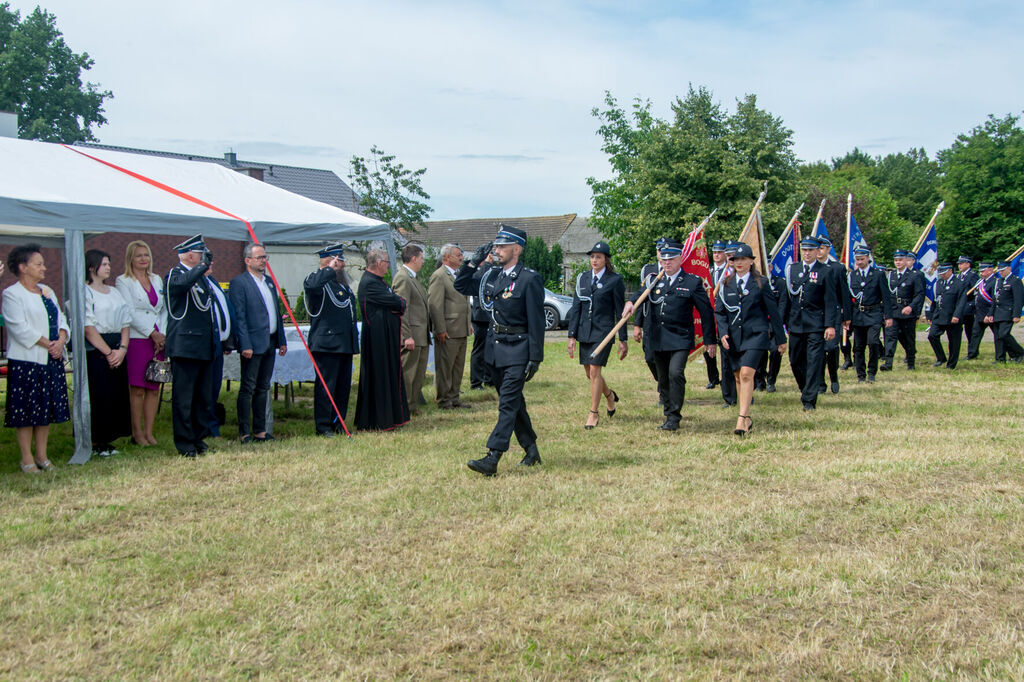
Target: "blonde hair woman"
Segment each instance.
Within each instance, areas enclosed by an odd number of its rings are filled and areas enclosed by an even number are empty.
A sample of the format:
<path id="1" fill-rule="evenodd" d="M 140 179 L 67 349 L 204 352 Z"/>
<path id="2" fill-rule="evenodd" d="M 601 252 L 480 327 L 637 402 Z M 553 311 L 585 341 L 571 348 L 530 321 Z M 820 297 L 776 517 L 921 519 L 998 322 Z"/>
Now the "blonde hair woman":
<path id="1" fill-rule="evenodd" d="M 127 361 L 132 436 L 135 443 L 143 445 L 157 445 L 153 429 L 159 398 L 160 385 L 146 380 L 144 371 L 152 359 L 164 360 L 163 354 L 167 321 L 164 284 L 161 278 L 153 273 L 152 252 L 146 241 L 137 240 L 127 244 L 125 256 L 125 273 L 117 277 L 115 287 L 131 308 L 131 317 Z"/>

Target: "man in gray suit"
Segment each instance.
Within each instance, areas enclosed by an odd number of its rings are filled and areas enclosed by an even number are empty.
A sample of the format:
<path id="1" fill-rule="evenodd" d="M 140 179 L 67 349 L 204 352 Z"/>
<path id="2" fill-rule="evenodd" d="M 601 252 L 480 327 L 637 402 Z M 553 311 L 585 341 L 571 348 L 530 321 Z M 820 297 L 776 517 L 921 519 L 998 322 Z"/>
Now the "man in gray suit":
<path id="1" fill-rule="evenodd" d="M 231 280 L 229 288 L 229 298 L 235 312 L 236 344 L 240 354 L 240 386 L 237 399 L 237 412 L 239 436 L 242 443 L 261 442 L 274 439 L 266 433 L 267 400 L 275 361 L 275 348 L 283 356 L 288 350 L 278 301 L 279 294 L 271 278 L 266 275 L 267 257 L 264 247 L 257 244 L 247 244 L 244 251 L 246 270 Z"/>
<path id="2" fill-rule="evenodd" d="M 472 329 L 471 312 L 468 298 L 454 289 L 455 272 L 463 263 L 463 252 L 457 244 L 446 244 L 440 249 L 441 264 L 430 277 L 428 289 L 428 306 L 435 343 L 435 373 L 436 401 L 440 409 L 470 408 L 460 401 L 460 388 L 464 371 L 467 341 Z"/>
<path id="3" fill-rule="evenodd" d="M 427 293 L 422 284 L 417 281 L 417 275 L 424 262 L 423 248 L 414 244 L 408 244 L 401 251 L 402 266 L 397 268 L 392 283 L 392 291 L 407 301 L 407 307 L 401 323 L 402 350 L 401 355 L 403 376 L 410 412 L 414 414 L 418 412 L 427 364 L 429 340 L 429 322 Z"/>

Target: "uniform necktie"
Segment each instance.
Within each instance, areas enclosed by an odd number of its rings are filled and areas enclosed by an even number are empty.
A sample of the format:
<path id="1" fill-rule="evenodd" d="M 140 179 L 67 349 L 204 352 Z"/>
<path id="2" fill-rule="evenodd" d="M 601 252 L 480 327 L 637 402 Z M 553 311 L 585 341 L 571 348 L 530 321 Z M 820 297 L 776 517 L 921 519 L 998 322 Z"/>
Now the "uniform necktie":
<path id="1" fill-rule="evenodd" d="M 599 281 L 599 279 L 595 274 L 592 278 L 592 290 L 596 289 Z"/>

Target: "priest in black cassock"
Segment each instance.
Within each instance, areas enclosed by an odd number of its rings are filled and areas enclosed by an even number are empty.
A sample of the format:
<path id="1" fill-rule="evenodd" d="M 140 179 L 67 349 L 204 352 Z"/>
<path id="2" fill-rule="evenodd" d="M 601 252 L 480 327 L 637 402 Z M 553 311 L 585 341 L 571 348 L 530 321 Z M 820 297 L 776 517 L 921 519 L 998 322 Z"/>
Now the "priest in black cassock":
<path id="1" fill-rule="evenodd" d="M 384 251 L 375 249 L 368 252 L 365 270 L 358 287 L 358 298 L 362 315 L 360 376 L 356 412 L 356 427 L 361 430 L 389 430 L 409 422 L 410 416 L 402 373 L 400 354 L 401 317 L 406 307 L 405 300 L 393 292 L 383 279 L 388 269 L 388 256 Z"/>

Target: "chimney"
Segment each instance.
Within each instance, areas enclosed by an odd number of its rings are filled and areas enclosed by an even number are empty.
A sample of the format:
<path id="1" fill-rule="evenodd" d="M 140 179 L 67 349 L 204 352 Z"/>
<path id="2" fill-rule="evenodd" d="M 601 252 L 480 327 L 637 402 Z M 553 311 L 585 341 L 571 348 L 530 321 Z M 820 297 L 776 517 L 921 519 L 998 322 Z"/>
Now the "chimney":
<path id="1" fill-rule="evenodd" d="M 237 155 L 234 151 L 229 149 L 224 155 L 224 159 L 232 166 L 237 166 Z"/>
<path id="2" fill-rule="evenodd" d="M 16 112 L 12 112 L 0 111 L 0 137 L 5 137 L 18 138 L 18 116 Z"/>

